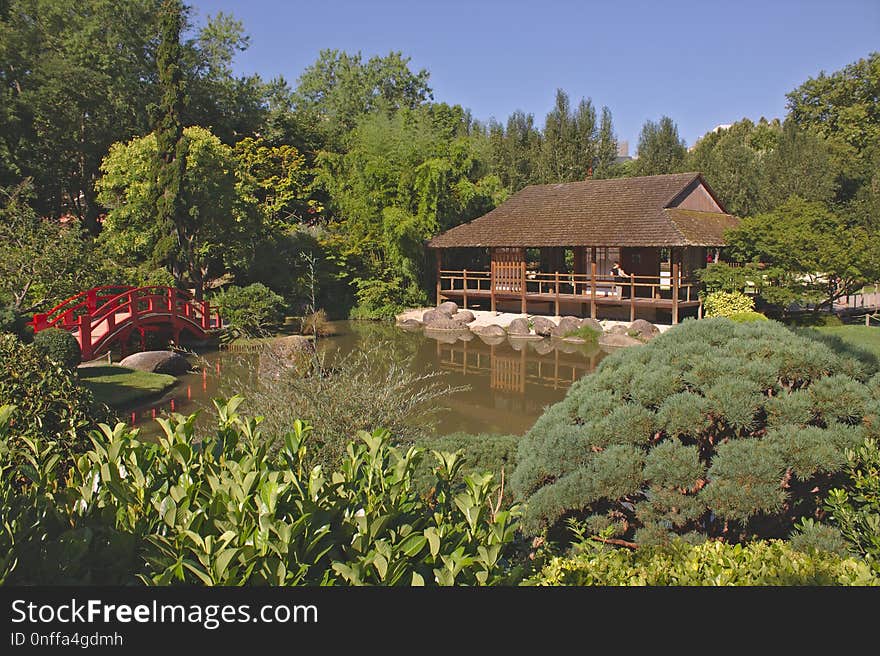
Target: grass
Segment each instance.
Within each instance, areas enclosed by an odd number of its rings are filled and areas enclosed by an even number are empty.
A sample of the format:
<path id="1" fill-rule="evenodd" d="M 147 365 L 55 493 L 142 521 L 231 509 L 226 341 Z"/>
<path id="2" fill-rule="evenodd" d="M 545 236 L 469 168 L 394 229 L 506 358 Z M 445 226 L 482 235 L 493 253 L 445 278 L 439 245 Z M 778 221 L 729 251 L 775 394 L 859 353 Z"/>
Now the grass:
<path id="1" fill-rule="evenodd" d="M 823 334 L 835 336 L 847 343 L 855 347 L 872 353 L 878 358 L 880 358 L 880 327 L 859 325 L 842 325 L 840 326 L 834 326 L 816 327 L 816 330 Z"/>
<path id="2" fill-rule="evenodd" d="M 597 343 L 600 333 L 588 326 L 582 326 L 577 329 L 566 333 L 563 337 L 573 337 L 583 339 L 588 343 Z"/>
<path id="3" fill-rule="evenodd" d="M 157 396 L 176 384 L 177 380 L 174 376 L 140 371 L 113 365 L 82 367 L 78 370 L 81 384 L 91 391 L 97 401 L 115 408 L 127 408 Z"/>

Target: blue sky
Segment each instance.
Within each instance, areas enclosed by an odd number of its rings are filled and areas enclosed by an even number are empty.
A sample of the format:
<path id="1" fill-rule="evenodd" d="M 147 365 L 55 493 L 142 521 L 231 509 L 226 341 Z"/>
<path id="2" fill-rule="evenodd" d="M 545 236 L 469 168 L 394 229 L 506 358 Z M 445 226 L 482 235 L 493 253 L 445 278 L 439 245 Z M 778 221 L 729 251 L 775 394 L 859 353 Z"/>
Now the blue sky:
<path id="1" fill-rule="evenodd" d="M 242 20 L 252 46 L 236 58 L 236 69 L 239 74 L 258 73 L 267 79 L 281 74 L 293 85 L 305 67 L 315 61 L 321 49 L 330 48 L 371 56 L 397 50 L 410 57 L 413 69 L 428 68 L 435 100 L 466 106 L 478 120 L 504 119 L 517 108 L 534 114 L 539 127 L 552 106 L 556 88 L 566 89 L 575 104 L 582 96 L 611 109 L 618 138 L 628 141 L 633 155 L 642 123 L 668 115 L 675 121 L 688 145 L 717 125 L 745 118 L 782 117 L 785 113 L 785 94 L 823 70 L 829 73 L 880 49 L 880 0 L 763 0 L 685 2 L 676 0 L 650 2 L 545 0 L 440 0 L 425 2 L 418 0 L 313 0 L 308 2 L 275 0 L 188 0 L 197 10 L 197 22 L 222 10 Z"/>

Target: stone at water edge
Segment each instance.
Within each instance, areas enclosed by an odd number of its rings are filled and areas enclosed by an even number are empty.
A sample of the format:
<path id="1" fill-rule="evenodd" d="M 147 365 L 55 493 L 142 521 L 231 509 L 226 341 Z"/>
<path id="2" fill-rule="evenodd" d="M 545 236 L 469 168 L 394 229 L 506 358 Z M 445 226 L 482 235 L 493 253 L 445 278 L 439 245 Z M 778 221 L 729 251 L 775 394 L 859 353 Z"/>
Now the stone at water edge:
<path id="1" fill-rule="evenodd" d="M 462 323 L 467 324 L 475 321 L 475 316 L 472 311 L 466 310 L 460 310 L 454 314 L 450 317 L 454 320 Z"/>
<path id="2" fill-rule="evenodd" d="M 406 319 L 406 320 L 399 322 L 398 326 L 408 331 L 415 331 L 421 329 L 423 325 L 422 322 L 415 319 Z"/>
<path id="3" fill-rule="evenodd" d="M 565 316 L 560 319 L 559 324 L 553 329 L 552 333 L 554 336 L 563 337 L 570 333 L 578 330 L 581 324 L 581 320 L 579 318 L 571 316 Z"/>
<path id="4" fill-rule="evenodd" d="M 447 316 L 450 317 L 458 312 L 458 307 L 456 303 L 451 301 L 447 301 L 440 304 L 436 309 Z"/>
<path id="5" fill-rule="evenodd" d="M 504 328 L 496 324 L 491 324 L 484 326 L 477 326 L 471 329 L 472 331 L 482 337 L 499 337 L 504 338 L 506 335 Z"/>
<path id="6" fill-rule="evenodd" d="M 615 333 L 607 333 L 599 338 L 599 345 L 603 347 L 625 347 L 644 344 L 639 340 L 625 334 Z"/>
<path id="7" fill-rule="evenodd" d="M 606 332 L 606 334 L 611 335 L 626 335 L 628 328 L 621 324 L 615 324 L 609 328 Z"/>
<path id="8" fill-rule="evenodd" d="M 450 317 L 444 313 L 439 311 L 439 309 L 435 308 L 425 311 L 422 316 L 422 321 L 426 326 L 430 324 L 435 321 L 448 319 Z"/>
<path id="9" fill-rule="evenodd" d="M 602 324 L 598 320 L 591 318 L 586 318 L 580 321 L 580 327 L 588 327 L 596 332 L 601 335 L 604 331 Z"/>
<path id="10" fill-rule="evenodd" d="M 190 366 L 185 357 L 173 351 L 146 351 L 128 356 L 120 361 L 119 366 L 135 370 L 153 373 L 167 374 L 177 376 L 186 373 L 190 370 Z"/>
<path id="11" fill-rule="evenodd" d="M 507 335 L 519 336 L 528 335 L 531 333 L 528 320 L 524 318 L 515 318 L 510 323 L 507 329 Z"/>
<path id="12" fill-rule="evenodd" d="M 429 322 L 426 322 L 424 326 L 426 330 L 444 331 L 456 331 L 467 330 L 466 325 L 451 318 L 445 317 L 441 319 L 436 318 Z"/>
<path id="13" fill-rule="evenodd" d="M 532 318 L 532 324 L 535 334 L 545 337 L 550 336 L 556 325 L 552 320 L 542 316 L 536 316 Z"/>
<path id="14" fill-rule="evenodd" d="M 630 333 L 635 332 L 639 333 L 639 337 L 644 340 L 649 340 L 659 334 L 659 329 L 651 323 L 643 319 L 637 319 L 630 324 L 627 332 Z"/>

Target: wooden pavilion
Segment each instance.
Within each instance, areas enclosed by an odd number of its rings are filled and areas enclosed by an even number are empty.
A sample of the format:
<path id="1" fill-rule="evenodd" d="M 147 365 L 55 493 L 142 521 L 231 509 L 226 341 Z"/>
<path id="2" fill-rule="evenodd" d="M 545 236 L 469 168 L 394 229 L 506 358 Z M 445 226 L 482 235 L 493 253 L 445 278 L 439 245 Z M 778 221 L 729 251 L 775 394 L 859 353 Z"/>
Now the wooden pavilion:
<path id="1" fill-rule="evenodd" d="M 676 324 L 683 313 L 703 314 L 694 271 L 719 258 L 719 249 L 725 245 L 724 230 L 738 225 L 738 218 L 728 213 L 699 173 L 675 174 L 527 186 L 489 213 L 436 236 L 427 244 L 435 253 L 437 268 L 436 301 L 456 300 L 465 307 L 526 312 L 537 305 L 548 312 L 597 317 L 635 320 L 637 313 L 653 321 L 668 317 Z M 627 274 L 625 278 L 615 278 L 610 271 L 616 260 Z"/>

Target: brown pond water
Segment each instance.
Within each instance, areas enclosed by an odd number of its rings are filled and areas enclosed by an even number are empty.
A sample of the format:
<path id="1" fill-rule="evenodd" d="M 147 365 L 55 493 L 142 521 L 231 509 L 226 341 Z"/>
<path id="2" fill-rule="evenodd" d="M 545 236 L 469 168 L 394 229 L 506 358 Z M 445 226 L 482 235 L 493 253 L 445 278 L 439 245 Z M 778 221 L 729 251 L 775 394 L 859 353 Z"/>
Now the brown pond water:
<path id="1" fill-rule="evenodd" d="M 451 393 L 440 401 L 441 410 L 435 417 L 435 432 L 442 435 L 462 430 L 471 433 L 524 434 L 546 407 L 562 399 L 573 382 L 594 369 L 607 353 L 594 345 L 574 344 L 551 339 L 514 341 L 504 338 L 497 344 L 488 344 L 472 334 L 469 340 L 441 341 L 417 332 L 407 332 L 393 325 L 368 322 L 335 322 L 336 336 L 319 339 L 319 349 L 326 351 L 329 359 L 370 343 L 385 343 L 396 361 L 417 375 L 437 371 L 445 372 L 440 381 L 453 387 L 468 386 L 468 390 Z M 143 436 L 156 435 L 161 430 L 153 418 L 163 416 L 172 411 L 186 414 L 202 409 L 198 424 L 207 427 L 213 425 L 216 417 L 211 398 L 228 391 L 232 380 L 237 392 L 247 397 L 247 387 L 259 355 L 215 351 L 201 354 L 197 360 L 202 370 L 179 377 L 177 385 L 159 400 L 125 413 L 128 423 L 141 427 Z"/>

